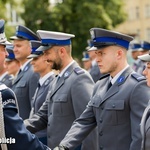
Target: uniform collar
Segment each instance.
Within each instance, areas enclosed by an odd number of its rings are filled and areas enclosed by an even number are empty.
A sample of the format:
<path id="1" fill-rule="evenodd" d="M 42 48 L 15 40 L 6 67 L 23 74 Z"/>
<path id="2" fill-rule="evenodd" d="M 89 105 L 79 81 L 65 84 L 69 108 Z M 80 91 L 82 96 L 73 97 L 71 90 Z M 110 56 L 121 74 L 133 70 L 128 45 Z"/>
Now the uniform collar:
<path id="1" fill-rule="evenodd" d="M 2 79 L 9 73 L 7 72 L 3 73 L 0 77 L 0 81 L 2 81 Z"/>
<path id="2" fill-rule="evenodd" d="M 116 76 L 112 78 L 110 75 L 110 80 L 112 84 L 114 84 L 120 76 L 129 66 L 128 64 L 124 69 L 122 69 L 119 73 L 115 75 Z"/>
<path id="3" fill-rule="evenodd" d="M 62 76 L 65 72 L 75 61 L 74 60 L 72 61 L 60 72 L 58 76 L 61 77 L 62 77 Z"/>
<path id="4" fill-rule="evenodd" d="M 39 79 L 39 84 L 42 86 L 45 81 L 52 75 L 55 73 L 52 71 L 48 73 Z"/>
<path id="5" fill-rule="evenodd" d="M 26 68 L 27 64 L 32 60 L 29 60 L 26 62 L 20 67 L 21 71 L 22 71 Z"/>

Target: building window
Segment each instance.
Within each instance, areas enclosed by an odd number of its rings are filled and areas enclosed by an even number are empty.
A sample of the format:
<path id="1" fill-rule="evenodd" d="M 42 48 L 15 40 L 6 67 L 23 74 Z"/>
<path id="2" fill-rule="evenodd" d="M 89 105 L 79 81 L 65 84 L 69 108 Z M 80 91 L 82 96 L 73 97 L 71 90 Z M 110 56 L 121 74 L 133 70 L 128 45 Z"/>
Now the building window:
<path id="1" fill-rule="evenodd" d="M 133 20 L 141 18 L 140 17 L 139 7 L 133 7 L 135 8 L 131 8 L 129 11 L 129 20 Z"/>
<path id="2" fill-rule="evenodd" d="M 136 19 L 140 18 L 139 7 L 136 7 L 135 10 L 135 15 Z"/>
<path id="3" fill-rule="evenodd" d="M 146 31 L 146 38 L 149 42 L 150 40 L 150 28 L 147 28 Z"/>
<path id="4" fill-rule="evenodd" d="M 145 6 L 145 17 L 150 17 L 150 4 L 149 4 Z"/>
<path id="5" fill-rule="evenodd" d="M 8 14 L 6 14 L 8 18 L 8 25 L 17 25 L 19 21 L 19 18 L 16 11 L 15 11 L 10 3 L 8 3 L 7 5 L 6 3 L 7 13 Z"/>
<path id="6" fill-rule="evenodd" d="M 140 33 L 141 35 L 140 31 L 141 33 L 140 29 L 137 29 L 135 38 L 138 40 L 140 40 Z"/>

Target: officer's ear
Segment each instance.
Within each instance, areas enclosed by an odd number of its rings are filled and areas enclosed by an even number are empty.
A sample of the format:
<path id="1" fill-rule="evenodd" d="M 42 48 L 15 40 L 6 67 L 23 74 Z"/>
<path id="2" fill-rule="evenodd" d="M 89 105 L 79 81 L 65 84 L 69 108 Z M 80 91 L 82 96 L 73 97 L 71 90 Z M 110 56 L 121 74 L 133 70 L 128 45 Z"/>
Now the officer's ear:
<path id="1" fill-rule="evenodd" d="M 66 56 L 67 50 L 66 52 L 66 48 L 62 46 L 63 47 L 59 47 L 58 52 L 59 56 L 62 57 Z"/>

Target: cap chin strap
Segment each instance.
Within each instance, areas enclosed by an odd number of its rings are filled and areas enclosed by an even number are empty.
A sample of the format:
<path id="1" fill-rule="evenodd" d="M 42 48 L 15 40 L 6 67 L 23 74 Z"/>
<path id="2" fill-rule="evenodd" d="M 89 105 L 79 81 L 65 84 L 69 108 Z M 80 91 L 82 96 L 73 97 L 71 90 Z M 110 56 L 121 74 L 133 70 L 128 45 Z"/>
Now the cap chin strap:
<path id="1" fill-rule="evenodd" d="M 5 132 L 4 121 L 3 109 L 2 98 L 2 94 L 0 90 L 0 138 L 3 139 L 1 138 L 6 138 Z M 3 150 L 7 150 L 7 144 L 0 144 L 1 145 L 1 149 Z"/>

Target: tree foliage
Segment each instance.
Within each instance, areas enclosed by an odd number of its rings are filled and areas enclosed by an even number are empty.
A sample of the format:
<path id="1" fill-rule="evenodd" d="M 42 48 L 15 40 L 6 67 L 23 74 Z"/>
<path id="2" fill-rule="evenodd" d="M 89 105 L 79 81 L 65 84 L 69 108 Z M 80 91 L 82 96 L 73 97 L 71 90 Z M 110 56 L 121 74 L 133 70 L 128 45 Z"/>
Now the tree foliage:
<path id="1" fill-rule="evenodd" d="M 24 0 L 23 2 L 25 9 L 24 13 L 21 15 L 22 17 L 25 21 L 25 25 L 34 31 L 37 31 L 38 29 L 51 30 L 51 26 L 53 26 L 53 22 L 52 21 L 49 5 L 50 7 L 49 0 Z"/>
<path id="2" fill-rule="evenodd" d="M 75 34 L 76 37 L 73 40 L 73 56 L 81 58 L 82 54 L 82 51 L 84 51 L 86 46 L 87 46 L 87 39 L 89 39 L 90 38 L 89 29 L 93 27 L 98 27 L 107 29 L 111 29 L 115 27 L 117 25 L 121 23 L 126 19 L 126 15 L 122 8 L 124 3 L 120 0 L 92 0 L 94 1 L 88 0 L 82 0 L 78 1 L 72 0 L 63 0 L 63 2 L 58 4 L 53 7 L 49 7 L 49 5 L 48 0 L 24 0 L 25 10 L 25 11 L 22 15 L 23 19 L 25 20 L 26 26 L 35 31 L 35 30 L 40 29 L 48 30 L 57 31 Z"/>

